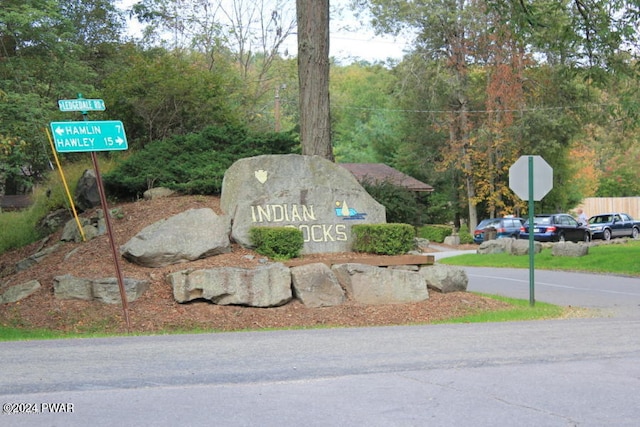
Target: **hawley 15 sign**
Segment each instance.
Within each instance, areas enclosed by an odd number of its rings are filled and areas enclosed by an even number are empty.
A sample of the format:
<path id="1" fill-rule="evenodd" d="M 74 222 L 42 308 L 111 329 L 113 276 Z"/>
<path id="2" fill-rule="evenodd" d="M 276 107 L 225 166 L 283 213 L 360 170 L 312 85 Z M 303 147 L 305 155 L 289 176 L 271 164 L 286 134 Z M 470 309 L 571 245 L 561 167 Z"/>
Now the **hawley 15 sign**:
<path id="1" fill-rule="evenodd" d="M 115 151 L 116 150 L 128 150 L 128 144 L 123 124 L 121 121 L 83 121 L 79 122 L 51 122 L 50 126 L 53 135 L 56 151 L 61 152 Z"/>

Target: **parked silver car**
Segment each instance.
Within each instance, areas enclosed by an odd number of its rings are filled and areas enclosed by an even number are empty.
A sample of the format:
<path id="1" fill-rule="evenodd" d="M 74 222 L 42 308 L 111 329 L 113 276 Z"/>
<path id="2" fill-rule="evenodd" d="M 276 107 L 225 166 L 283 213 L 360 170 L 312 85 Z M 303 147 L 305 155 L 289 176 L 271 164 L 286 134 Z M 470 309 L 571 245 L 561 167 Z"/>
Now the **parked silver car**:
<path id="1" fill-rule="evenodd" d="M 588 223 L 593 238 L 603 239 L 608 241 L 612 238 L 619 237 L 631 237 L 635 239 L 640 235 L 640 221 L 636 221 L 629 215 L 625 213 L 614 212 L 595 215 L 589 218 Z"/>

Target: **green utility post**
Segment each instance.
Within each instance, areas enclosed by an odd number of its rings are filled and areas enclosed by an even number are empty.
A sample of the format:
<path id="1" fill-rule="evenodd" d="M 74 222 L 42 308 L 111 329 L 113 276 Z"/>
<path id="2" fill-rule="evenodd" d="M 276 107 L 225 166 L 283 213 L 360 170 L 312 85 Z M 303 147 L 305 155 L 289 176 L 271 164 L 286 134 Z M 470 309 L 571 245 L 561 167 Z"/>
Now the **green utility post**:
<path id="1" fill-rule="evenodd" d="M 535 304 L 534 256 L 534 191 L 533 157 L 528 155 L 528 215 L 529 233 L 528 235 L 529 241 L 529 302 L 532 308 Z"/>
<path id="2" fill-rule="evenodd" d="M 528 201 L 529 247 L 529 270 L 530 292 L 530 305 L 534 306 L 535 302 L 534 275 L 534 235 L 535 231 L 534 216 L 534 201 L 540 201 L 553 187 L 553 169 L 541 156 L 521 156 L 509 169 L 509 187 L 522 201 Z"/>

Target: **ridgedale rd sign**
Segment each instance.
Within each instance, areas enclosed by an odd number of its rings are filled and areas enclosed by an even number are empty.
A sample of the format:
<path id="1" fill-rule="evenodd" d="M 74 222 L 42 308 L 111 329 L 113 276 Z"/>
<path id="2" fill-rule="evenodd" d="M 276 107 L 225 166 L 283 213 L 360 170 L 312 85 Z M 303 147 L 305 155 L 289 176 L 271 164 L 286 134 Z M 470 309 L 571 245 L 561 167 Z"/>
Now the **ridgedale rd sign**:
<path id="1" fill-rule="evenodd" d="M 103 99 L 89 99 L 80 98 L 76 99 L 58 100 L 59 110 L 63 112 L 84 111 L 104 111 L 106 108 Z"/>
<path id="2" fill-rule="evenodd" d="M 83 121 L 81 122 L 51 122 L 50 126 L 53 135 L 56 151 L 61 152 L 111 151 L 128 149 L 128 144 L 123 124 L 121 121 Z"/>

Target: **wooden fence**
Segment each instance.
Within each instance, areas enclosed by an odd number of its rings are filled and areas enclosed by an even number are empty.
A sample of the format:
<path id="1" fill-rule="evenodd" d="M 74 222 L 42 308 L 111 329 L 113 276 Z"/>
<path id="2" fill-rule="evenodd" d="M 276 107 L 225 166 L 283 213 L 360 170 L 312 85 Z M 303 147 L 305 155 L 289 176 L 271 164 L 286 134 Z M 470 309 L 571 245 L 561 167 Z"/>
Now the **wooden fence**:
<path id="1" fill-rule="evenodd" d="M 584 199 L 582 204 L 576 207 L 576 209 L 580 207 L 584 210 L 585 214 L 589 217 L 596 214 L 612 212 L 621 212 L 629 214 L 635 219 L 640 219 L 640 197 L 611 197 L 609 198 L 588 198 Z"/>

